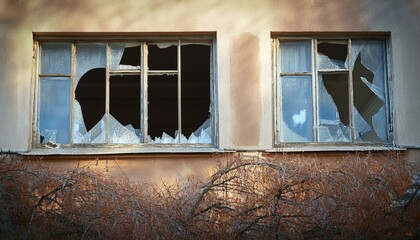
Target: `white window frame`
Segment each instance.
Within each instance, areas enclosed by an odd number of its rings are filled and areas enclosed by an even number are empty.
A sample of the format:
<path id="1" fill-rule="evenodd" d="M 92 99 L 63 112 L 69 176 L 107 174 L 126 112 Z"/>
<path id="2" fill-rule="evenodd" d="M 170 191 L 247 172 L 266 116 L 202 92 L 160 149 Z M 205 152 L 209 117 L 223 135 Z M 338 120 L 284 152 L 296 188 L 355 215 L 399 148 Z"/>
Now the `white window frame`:
<path id="1" fill-rule="evenodd" d="M 273 137 L 273 144 L 274 148 L 268 151 L 289 151 L 293 152 L 302 151 L 336 151 L 383 150 L 396 149 L 394 140 L 392 90 L 391 65 L 390 47 L 389 34 L 385 33 L 373 34 L 355 34 L 357 35 L 327 33 L 320 35 L 315 35 L 307 33 L 293 35 L 289 33 L 272 33 L 272 42 L 273 96 L 273 107 L 275 130 Z M 352 70 L 349 68 L 345 71 L 348 75 L 349 81 L 349 111 L 351 134 L 351 142 L 320 142 L 318 138 L 318 126 L 319 122 L 318 103 L 318 72 L 327 72 L 317 68 L 316 56 L 317 52 L 317 40 L 347 40 L 348 54 L 351 54 L 351 41 L 355 39 L 377 39 L 385 42 L 385 63 L 386 67 L 385 80 L 386 110 L 388 134 L 388 142 L 383 142 L 379 143 L 373 142 L 356 142 L 354 134 L 353 113 L 351 109 L 353 102 Z M 311 76 L 312 85 L 313 115 L 313 126 L 314 142 L 282 142 L 280 139 L 282 119 L 281 92 L 281 76 Z M 280 61 L 281 41 L 303 41 L 311 41 L 311 72 L 307 73 L 285 73 L 281 72 L 281 63 Z M 328 73 L 344 72 L 340 70 L 335 71 L 331 71 Z M 347 65 L 351 66 L 350 61 Z"/>
<path id="2" fill-rule="evenodd" d="M 216 72 L 216 41 L 215 34 L 211 32 L 202 32 L 204 33 L 182 34 L 178 35 L 161 33 L 111 35 L 105 34 L 101 35 L 89 34 L 70 34 L 34 33 L 34 78 L 33 82 L 34 90 L 34 108 L 32 120 L 32 126 L 31 149 L 34 154 L 75 153 L 86 154 L 124 152 L 174 152 L 178 151 L 183 152 L 212 152 L 217 150 L 218 142 L 218 126 L 217 95 L 216 91 L 217 87 Z M 141 124 L 141 128 L 145 132 L 142 136 L 142 143 L 138 144 L 116 144 L 108 143 L 109 136 L 106 137 L 107 143 L 101 144 L 81 144 L 73 143 L 73 121 L 75 94 L 74 77 L 75 79 L 75 67 L 76 43 L 106 43 L 106 100 L 107 132 L 109 132 L 109 83 L 111 75 L 124 74 L 141 74 L 141 112 L 142 116 Z M 147 77 L 153 75 L 174 74 L 178 76 L 178 103 L 182 95 L 180 86 L 181 82 L 181 45 L 184 43 L 189 44 L 210 43 L 210 118 L 212 133 L 212 143 L 174 143 L 169 144 L 153 143 L 148 143 L 147 138 L 147 115 Z M 39 81 L 41 77 L 71 77 L 71 102 L 70 123 L 70 144 L 52 144 L 39 143 L 40 137 L 38 131 L 39 127 L 38 110 L 39 102 L 40 86 Z M 39 68 L 41 61 L 41 43 L 71 43 L 72 71 L 70 75 L 42 75 Z M 141 44 L 141 69 L 135 70 L 110 70 L 110 43 L 115 42 L 136 42 Z M 147 65 L 147 45 L 160 42 L 169 42 L 177 44 L 177 70 L 171 71 L 148 70 Z M 181 121 L 181 105 L 179 102 L 177 111 L 178 113 L 178 129 L 182 132 Z"/>

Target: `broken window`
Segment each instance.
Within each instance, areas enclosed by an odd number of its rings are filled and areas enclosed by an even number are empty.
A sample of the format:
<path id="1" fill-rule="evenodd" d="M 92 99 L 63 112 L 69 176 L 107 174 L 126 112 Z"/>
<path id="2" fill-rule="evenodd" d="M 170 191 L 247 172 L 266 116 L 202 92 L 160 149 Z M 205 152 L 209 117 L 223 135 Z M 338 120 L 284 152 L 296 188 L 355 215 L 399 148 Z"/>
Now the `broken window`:
<path id="1" fill-rule="evenodd" d="M 130 42 L 126 41 L 89 41 L 65 43 L 40 42 L 40 59 L 38 100 L 37 143 L 42 145 L 49 143 L 70 145 L 77 144 L 200 144 L 208 145 L 214 143 L 214 125 L 212 104 L 211 40 L 201 40 L 151 41 Z"/>
<path id="2" fill-rule="evenodd" d="M 279 40 L 279 45 L 277 94 L 278 98 L 277 119 L 277 141 L 281 143 L 312 142 L 318 142 L 389 143 L 390 123 L 387 85 L 386 40 L 377 38 L 365 39 L 319 39 L 309 38 L 300 40 L 289 39 Z"/>

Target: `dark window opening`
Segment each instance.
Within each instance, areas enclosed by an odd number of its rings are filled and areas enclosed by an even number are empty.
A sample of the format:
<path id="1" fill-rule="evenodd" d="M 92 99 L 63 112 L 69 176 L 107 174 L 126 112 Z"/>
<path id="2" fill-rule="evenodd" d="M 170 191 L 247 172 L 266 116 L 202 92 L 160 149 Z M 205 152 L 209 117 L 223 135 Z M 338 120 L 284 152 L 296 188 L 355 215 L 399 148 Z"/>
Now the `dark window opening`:
<path id="1" fill-rule="evenodd" d="M 140 46 L 136 46 L 138 47 L 129 47 L 124 49 L 123 55 L 121 59 L 120 64 L 123 65 L 140 66 L 141 62 L 140 58 L 141 54 Z"/>
<path id="2" fill-rule="evenodd" d="M 148 68 L 151 70 L 176 70 L 177 68 L 177 46 L 173 45 L 168 47 L 167 46 L 153 45 L 148 45 Z"/>
<path id="3" fill-rule="evenodd" d="M 182 96 L 181 100 L 182 104 L 182 133 L 188 138 L 189 135 L 195 131 L 209 118 L 210 94 L 210 46 L 202 45 L 187 45 L 181 47 L 182 85 Z"/>
<path id="4" fill-rule="evenodd" d="M 178 128 L 177 97 L 177 81 L 178 77 L 176 76 L 160 75 L 162 76 L 149 76 L 148 79 L 148 134 L 153 138 L 157 137 L 161 137 L 163 132 L 168 134 L 173 137 L 175 137 L 175 132 Z"/>
<path id="5" fill-rule="evenodd" d="M 110 76 L 110 114 L 116 119 L 124 126 L 131 124 L 135 129 L 140 129 L 140 121 L 141 123 L 140 114 L 141 89 L 140 82 L 140 76 L 132 75 L 127 75 L 123 76 Z"/>
<path id="6" fill-rule="evenodd" d="M 348 54 L 347 53 L 347 43 L 343 41 L 342 43 L 340 42 L 334 43 L 336 42 L 321 42 L 317 44 L 318 53 L 320 53 L 326 56 L 331 59 L 343 62 L 346 60 Z"/>
<path id="7" fill-rule="evenodd" d="M 105 68 L 95 68 L 90 70 L 85 74 L 81 78 L 77 85 L 75 93 L 75 99 L 80 103 L 84 121 L 87 131 L 91 130 L 101 119 L 104 116 L 105 112 L 106 86 L 106 73 Z"/>
<path id="8" fill-rule="evenodd" d="M 348 78 L 348 74 L 323 74 L 322 77 L 324 85 L 328 93 L 332 98 L 337 109 L 339 116 L 340 121 L 345 125 L 350 125 L 349 108 L 349 99 Z M 322 110 L 324 106 L 320 106 L 321 110 Z"/>

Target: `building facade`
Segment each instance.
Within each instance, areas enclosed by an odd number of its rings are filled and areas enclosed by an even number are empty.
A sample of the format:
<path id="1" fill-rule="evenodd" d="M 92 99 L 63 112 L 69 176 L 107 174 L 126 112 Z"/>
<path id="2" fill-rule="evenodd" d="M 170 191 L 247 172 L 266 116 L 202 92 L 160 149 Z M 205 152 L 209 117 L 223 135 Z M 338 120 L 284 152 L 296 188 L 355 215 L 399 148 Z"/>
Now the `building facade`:
<path id="1" fill-rule="evenodd" d="M 392 150 L 400 151 L 415 163 L 420 161 L 420 129 L 419 80 L 417 69 L 420 64 L 420 2 L 415 0 L 403 1 L 292 1 L 286 0 L 270 1 L 61 1 L 38 0 L 34 1 L 3 1 L 0 5 L 0 61 L 0 149 L 4 152 L 43 157 L 58 167 L 74 166 L 79 161 L 100 161 L 99 166 L 125 172 L 134 179 L 153 180 L 193 174 L 206 177 L 214 163 L 214 153 L 268 154 L 273 153 L 298 152 L 303 155 L 321 152 L 327 157 L 364 151 L 382 152 Z"/>

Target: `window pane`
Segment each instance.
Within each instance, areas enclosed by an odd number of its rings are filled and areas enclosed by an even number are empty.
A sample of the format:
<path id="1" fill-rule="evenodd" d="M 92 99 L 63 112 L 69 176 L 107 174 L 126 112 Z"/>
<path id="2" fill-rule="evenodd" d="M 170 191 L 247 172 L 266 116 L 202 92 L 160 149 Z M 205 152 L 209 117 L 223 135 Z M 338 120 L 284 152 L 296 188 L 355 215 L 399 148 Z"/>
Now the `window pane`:
<path id="1" fill-rule="evenodd" d="M 103 143 L 105 140 L 105 135 L 100 135 L 103 141 L 99 141 L 98 137 L 105 128 L 99 128 L 101 124 L 97 125 L 103 118 L 105 114 L 106 88 L 106 72 L 105 68 L 94 68 L 85 73 L 79 81 L 75 91 L 74 129 L 74 143 L 92 143 L 93 140 L 96 143 Z M 81 111 L 76 112 L 77 108 Z M 88 132 L 86 137 L 86 131 Z"/>
<path id="2" fill-rule="evenodd" d="M 182 81 L 182 96 L 181 100 L 182 106 L 182 134 L 188 139 L 188 143 L 212 143 L 212 133 L 210 117 L 210 46 L 202 45 L 196 45 L 190 44 L 181 47 Z"/>
<path id="3" fill-rule="evenodd" d="M 148 66 L 149 70 L 177 70 L 177 45 L 175 45 L 171 43 L 160 43 L 158 44 L 152 44 L 148 45 Z"/>
<path id="4" fill-rule="evenodd" d="M 106 44 L 78 43 L 76 49 L 76 74 L 75 85 L 77 85 L 80 79 L 88 72 L 93 69 L 101 68 L 106 69 Z"/>
<path id="5" fill-rule="evenodd" d="M 67 43 L 42 43 L 41 46 L 41 74 L 71 74 L 71 44 Z"/>
<path id="6" fill-rule="evenodd" d="M 70 122 L 71 82 L 70 78 L 41 78 L 40 81 L 39 115 L 39 133 L 41 137 L 40 143 L 69 143 L 70 139 Z"/>
<path id="7" fill-rule="evenodd" d="M 348 78 L 348 74 L 320 74 L 318 78 L 318 92 L 319 126 L 319 142 L 347 142 L 351 141 L 351 135 L 349 124 L 349 97 Z"/>
<path id="8" fill-rule="evenodd" d="M 174 75 L 162 75 L 160 76 L 148 76 L 148 128 L 149 142 L 162 143 L 178 143 L 175 139 L 176 133 L 178 129 L 178 116 L 177 83 L 178 76 Z"/>
<path id="9" fill-rule="evenodd" d="M 106 97 L 106 45 L 101 43 L 78 43 L 76 47 L 76 57 L 75 96 L 73 120 L 73 143 L 105 143 L 106 139 L 105 103 Z"/>
<path id="10" fill-rule="evenodd" d="M 354 107 L 359 114 L 355 116 L 355 121 L 356 141 L 387 142 L 388 138 L 387 129 L 387 123 L 385 91 L 385 59 L 384 52 L 385 47 L 383 41 L 375 40 L 354 40 L 352 47 L 352 63 L 354 102 Z M 360 124 L 364 122 L 366 124 Z M 363 127 L 365 125 L 368 127 Z"/>
<path id="11" fill-rule="evenodd" d="M 318 69 L 347 69 L 348 67 L 347 41 L 318 41 L 317 48 L 318 53 L 317 54 L 317 63 Z"/>
<path id="12" fill-rule="evenodd" d="M 311 41 L 295 41 L 293 42 L 280 42 L 281 64 L 281 72 L 311 72 Z"/>
<path id="13" fill-rule="evenodd" d="M 141 43 L 111 43 L 110 46 L 110 51 L 111 55 L 110 62 L 110 70 L 125 70 L 129 69 L 134 70 L 139 70 L 141 63 Z"/>
<path id="14" fill-rule="evenodd" d="M 140 83 L 140 75 L 127 75 L 123 76 L 110 76 L 110 113 L 112 117 L 110 123 L 110 143 L 140 143 L 141 136 L 140 127 L 141 120 L 140 115 L 141 88 Z"/>
<path id="15" fill-rule="evenodd" d="M 282 93 L 281 92 L 282 100 L 282 120 L 280 132 L 281 134 L 280 140 L 283 142 L 313 142 L 313 118 L 312 83 L 311 76 L 297 76 L 295 77 L 282 77 L 282 87 L 281 85 Z"/>

